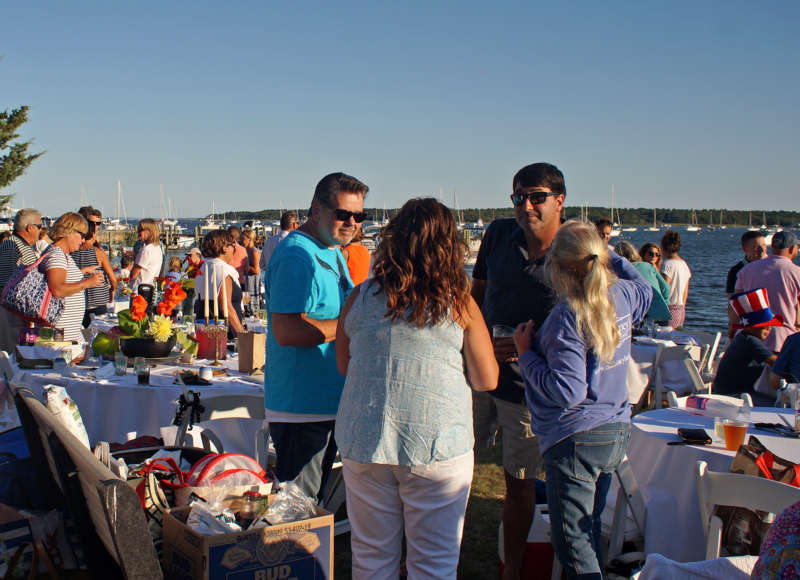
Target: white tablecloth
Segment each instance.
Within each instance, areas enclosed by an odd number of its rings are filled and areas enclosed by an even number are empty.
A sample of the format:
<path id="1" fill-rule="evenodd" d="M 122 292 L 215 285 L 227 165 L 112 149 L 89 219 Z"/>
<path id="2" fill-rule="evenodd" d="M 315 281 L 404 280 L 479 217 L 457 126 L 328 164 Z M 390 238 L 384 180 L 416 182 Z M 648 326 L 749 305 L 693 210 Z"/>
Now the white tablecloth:
<path id="1" fill-rule="evenodd" d="M 151 370 L 151 385 L 138 385 L 130 367 L 125 377 L 115 377 L 106 381 L 97 381 L 85 377 L 85 371 L 77 367 L 66 370 L 77 372 L 83 376 L 71 377 L 51 371 L 23 371 L 14 378 L 15 384 L 29 387 L 37 397 L 42 395 L 44 385 L 54 384 L 64 386 L 79 408 L 92 445 L 100 441 L 121 442 L 140 435 L 159 435 L 160 428 L 171 423 L 175 415 L 175 402 L 182 391 L 182 387 L 173 383 L 176 368 L 188 368 L 160 365 Z M 234 358 L 224 361 L 229 373 L 228 377 L 214 377 L 213 386 L 192 385 L 187 388 L 208 396 L 263 393 L 263 376 L 259 378 L 248 377 L 238 372 L 238 361 Z M 195 366 L 206 364 L 208 361 L 200 361 Z"/>
<path id="2" fill-rule="evenodd" d="M 702 428 L 713 435 L 713 418 L 695 415 L 680 409 L 661 409 L 640 414 L 633 418 L 633 426 L 628 455 L 631 467 L 647 502 L 646 553 L 657 552 L 677 561 L 690 562 L 704 559 L 705 543 L 699 512 L 695 478 L 696 461 L 705 460 L 713 471 L 729 471 L 735 452 L 726 450 L 722 441 L 706 446 L 668 446 L 667 441 L 678 441 L 676 431 L 679 427 Z M 750 427 L 748 435 L 756 435 L 769 450 L 786 459 L 800 463 L 800 440 L 778 436 Z M 780 423 L 778 413 L 786 414 L 788 419 L 792 420 L 791 409 L 754 408 L 751 422 Z M 617 493 L 615 488 L 609 495 Z"/>

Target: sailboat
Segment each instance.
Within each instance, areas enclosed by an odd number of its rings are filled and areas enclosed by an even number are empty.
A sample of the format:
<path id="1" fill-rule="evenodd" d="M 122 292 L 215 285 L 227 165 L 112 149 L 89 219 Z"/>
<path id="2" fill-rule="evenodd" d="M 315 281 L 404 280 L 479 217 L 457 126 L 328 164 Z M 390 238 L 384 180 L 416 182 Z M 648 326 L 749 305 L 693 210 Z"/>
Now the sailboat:
<path id="1" fill-rule="evenodd" d="M 216 219 L 215 216 L 216 210 L 214 201 L 212 201 L 212 212 L 210 216 L 205 219 L 203 225 L 200 227 L 201 233 L 206 233 L 214 230 L 218 230 L 222 227 Z"/>
<path id="2" fill-rule="evenodd" d="M 614 210 L 614 203 L 615 199 L 614 192 L 614 186 L 615 185 L 611 184 L 611 211 L 610 220 L 612 224 L 612 230 L 609 237 L 616 237 L 620 235 L 621 231 L 620 225 L 615 221 Z"/>
<path id="3" fill-rule="evenodd" d="M 748 231 L 760 231 L 760 227 L 754 227 L 752 224 L 752 211 L 748 211 Z"/>
<path id="4" fill-rule="evenodd" d="M 622 228 L 622 223 L 621 218 L 618 209 L 617 212 L 618 220 L 620 224 L 620 228 L 622 232 L 633 232 L 638 231 L 638 228 L 633 226 L 623 227 Z"/>
<path id="5" fill-rule="evenodd" d="M 104 228 L 108 231 L 113 230 L 119 231 L 128 229 L 126 210 L 122 193 L 121 182 L 119 179 L 117 185 L 116 218 L 110 219 L 104 224 Z"/>
<path id="6" fill-rule="evenodd" d="M 654 207 L 653 212 L 653 223 L 652 227 L 646 228 L 646 230 L 644 231 L 655 232 L 660 231 L 658 227 L 657 228 L 656 214 L 656 210 Z"/>
<path id="7" fill-rule="evenodd" d="M 691 224 L 687 227 L 687 231 L 700 231 L 700 227 L 697 224 L 697 217 L 696 212 L 693 208 L 691 216 Z"/>
<path id="8" fill-rule="evenodd" d="M 720 222 L 719 229 L 727 229 L 727 227 L 723 222 L 723 218 L 724 210 L 720 210 Z"/>

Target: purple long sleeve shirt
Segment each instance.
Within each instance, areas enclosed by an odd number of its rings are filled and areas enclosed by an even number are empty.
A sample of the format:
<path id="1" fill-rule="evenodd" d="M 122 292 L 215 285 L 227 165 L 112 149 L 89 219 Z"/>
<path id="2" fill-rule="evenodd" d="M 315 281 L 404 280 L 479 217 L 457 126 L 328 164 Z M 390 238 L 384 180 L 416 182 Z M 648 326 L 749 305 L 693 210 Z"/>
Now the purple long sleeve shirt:
<path id="1" fill-rule="evenodd" d="M 526 401 L 532 418 L 532 429 L 539 439 L 540 452 L 544 453 L 548 448 L 576 432 L 586 431 L 607 423 L 630 421 L 626 376 L 630 355 L 632 327 L 644 319 L 652 299 L 652 287 L 628 261 L 610 252 L 612 266 L 619 279 L 608 289 L 608 295 L 616 308 L 617 324 L 620 330 L 620 342 L 610 362 L 601 362 L 587 345 L 577 328 L 575 314 L 563 300 L 556 305 L 537 333 L 532 349 L 522 353 L 518 359 L 525 382 Z"/>

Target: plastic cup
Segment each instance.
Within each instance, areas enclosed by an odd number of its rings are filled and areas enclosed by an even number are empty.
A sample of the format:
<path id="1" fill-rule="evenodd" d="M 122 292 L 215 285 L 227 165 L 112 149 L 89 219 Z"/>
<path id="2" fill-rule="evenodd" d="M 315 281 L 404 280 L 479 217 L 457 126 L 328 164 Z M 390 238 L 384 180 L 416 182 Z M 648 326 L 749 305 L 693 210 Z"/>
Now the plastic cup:
<path id="1" fill-rule="evenodd" d="M 748 427 L 747 423 L 734 420 L 725 420 L 723 425 L 725 442 L 726 449 L 732 451 L 737 451 L 738 449 L 744 442 Z"/>
<path id="2" fill-rule="evenodd" d="M 724 441 L 725 437 L 724 430 L 724 419 L 721 417 L 714 417 L 714 439 L 718 441 Z"/>
<path id="3" fill-rule="evenodd" d="M 492 334 L 493 338 L 509 338 L 513 337 L 515 329 L 514 327 L 506 325 L 497 324 L 492 326 Z"/>

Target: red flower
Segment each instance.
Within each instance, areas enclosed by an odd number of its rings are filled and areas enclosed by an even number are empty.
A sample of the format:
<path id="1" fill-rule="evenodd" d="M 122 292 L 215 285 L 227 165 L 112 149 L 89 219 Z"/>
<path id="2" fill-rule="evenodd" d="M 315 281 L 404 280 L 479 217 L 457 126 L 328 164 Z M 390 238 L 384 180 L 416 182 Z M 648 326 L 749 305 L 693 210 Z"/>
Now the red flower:
<path id="1" fill-rule="evenodd" d="M 135 321 L 141 321 L 146 315 L 146 310 L 148 305 L 146 300 L 140 295 L 135 295 L 132 301 L 130 309 L 131 314 L 131 318 Z"/>
<path id="2" fill-rule="evenodd" d="M 182 288 L 180 284 L 176 282 L 168 282 L 164 291 L 162 300 L 157 306 L 157 313 L 162 315 L 169 316 L 181 303 L 187 296 L 186 292 Z"/>

